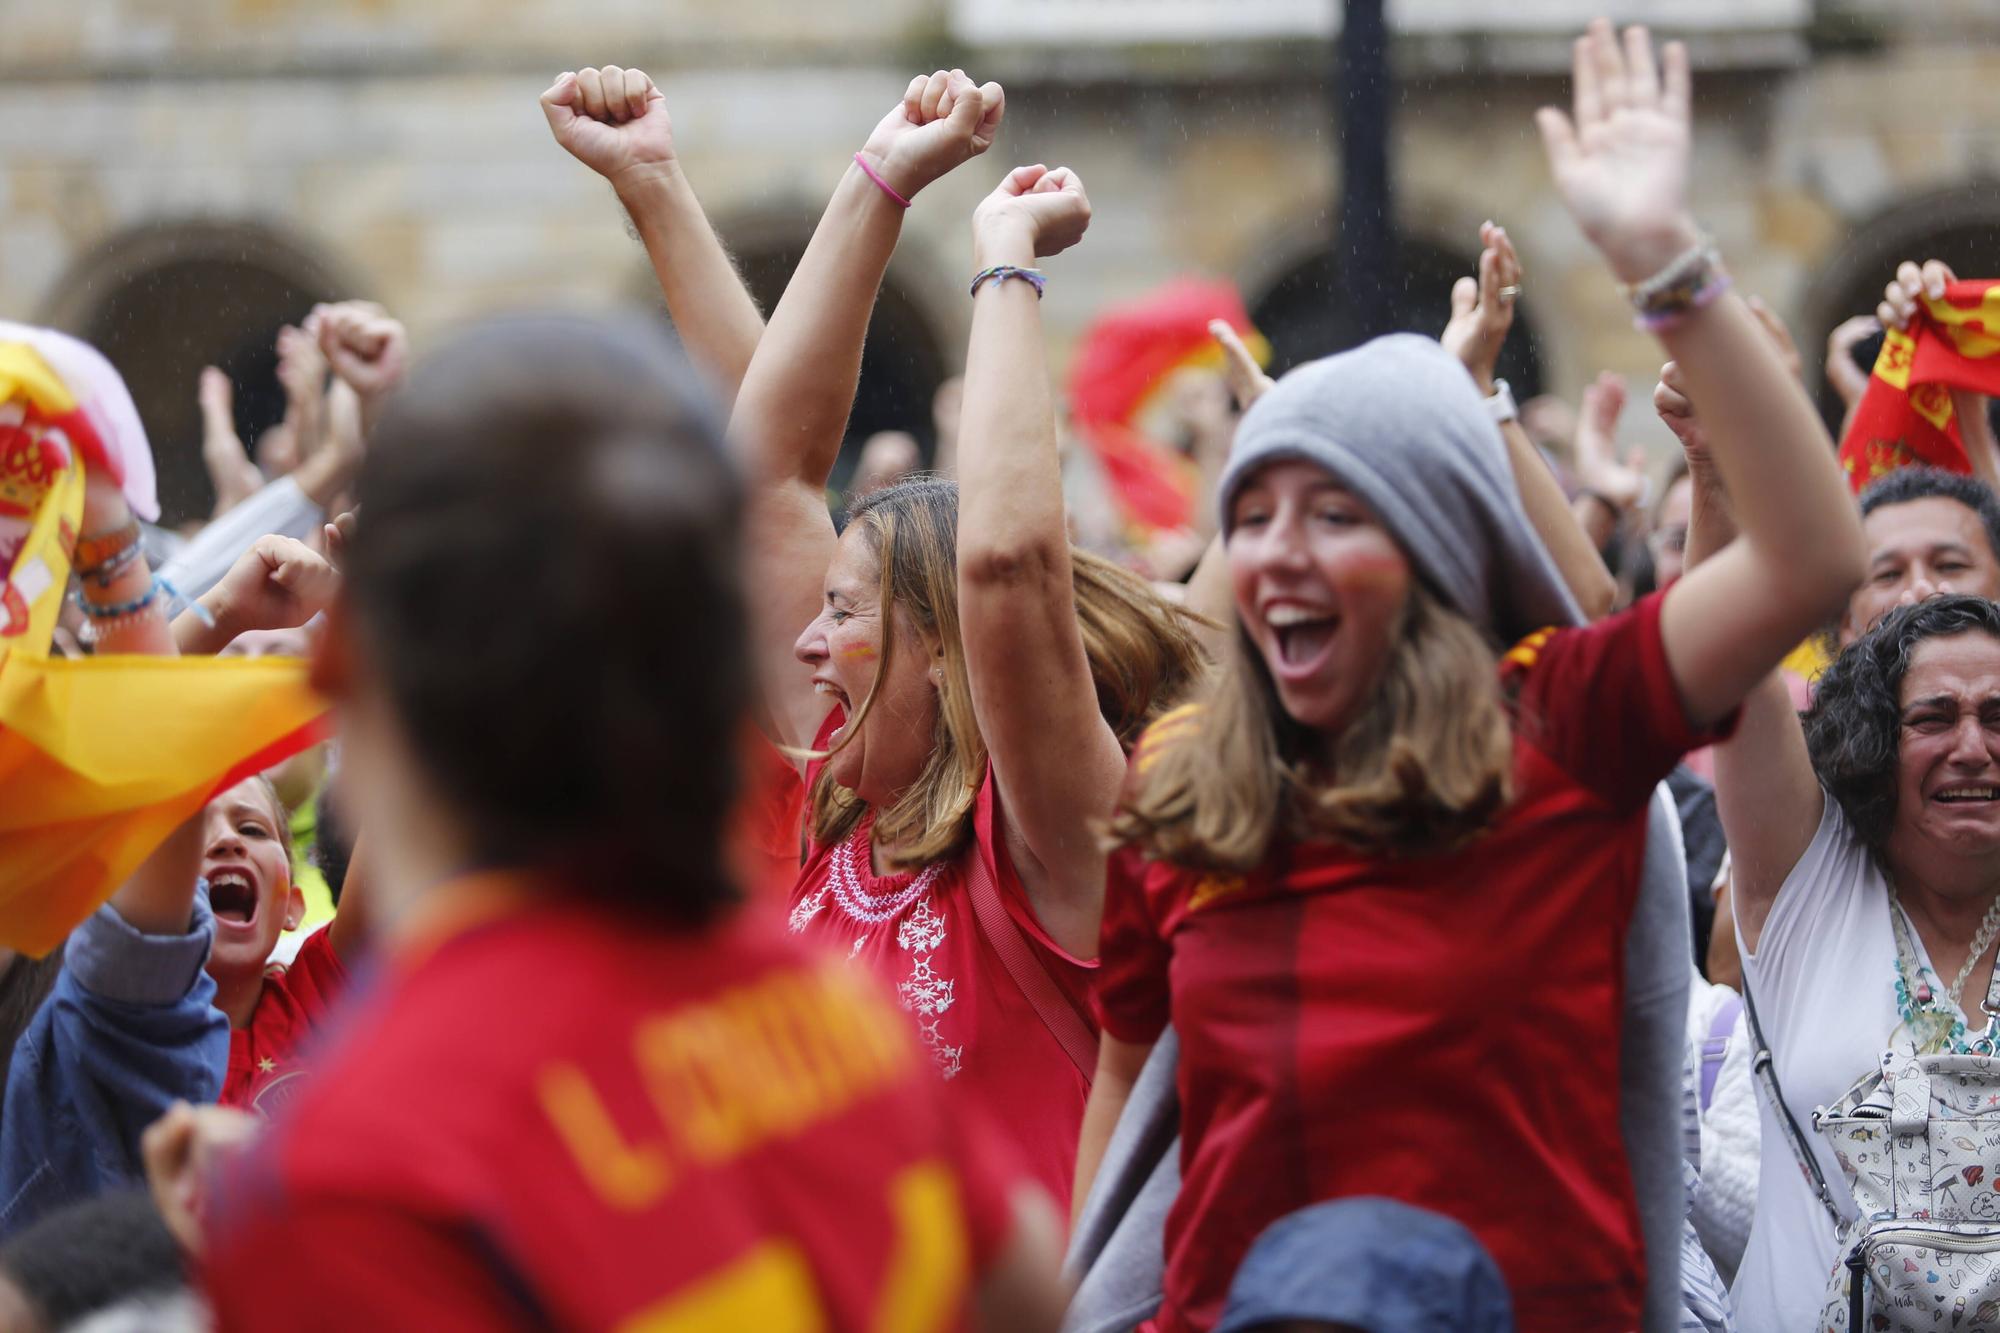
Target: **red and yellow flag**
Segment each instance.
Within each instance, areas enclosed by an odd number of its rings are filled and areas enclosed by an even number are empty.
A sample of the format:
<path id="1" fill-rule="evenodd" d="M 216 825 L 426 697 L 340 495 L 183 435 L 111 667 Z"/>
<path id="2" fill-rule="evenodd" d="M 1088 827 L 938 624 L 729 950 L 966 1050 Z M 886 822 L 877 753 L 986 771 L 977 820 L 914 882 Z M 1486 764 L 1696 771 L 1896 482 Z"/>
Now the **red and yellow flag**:
<path id="1" fill-rule="evenodd" d="M 1942 298 L 1923 298 L 1908 332 L 1888 331 L 1867 387 L 1840 446 L 1840 460 L 1856 494 L 1878 478 L 1902 466 L 1929 465 L 1960 473 L 1972 472 L 1955 416 L 1950 392 L 1955 388 L 2000 395 L 2000 279 L 1949 283 Z"/>
<path id="2" fill-rule="evenodd" d="M 1213 318 L 1227 321 L 1261 363 L 1269 358 L 1269 345 L 1251 326 L 1236 287 L 1226 282 L 1182 278 L 1134 302 L 1107 310 L 1085 332 L 1072 359 L 1068 391 L 1071 418 L 1099 461 L 1123 521 L 1140 536 L 1187 526 L 1193 521 L 1199 481 L 1195 466 L 1169 445 L 1147 435 L 1138 423 L 1156 396 L 1182 368 L 1208 366 L 1220 371 L 1223 354 L 1206 327 Z"/>
<path id="3" fill-rule="evenodd" d="M 0 633 L 0 944 L 43 955 L 108 896 L 171 831 L 225 787 L 319 740 L 327 707 L 307 686 L 304 662 L 291 658 L 187 658 L 110 655 L 74 660 L 49 655 L 83 509 L 85 467 L 116 462 L 135 442 L 103 440 L 97 423 L 123 416 L 137 422 L 115 373 L 97 357 L 96 385 L 76 385 L 31 343 L 0 338 Z M 81 394 L 113 387 L 121 402 L 109 417 Z"/>

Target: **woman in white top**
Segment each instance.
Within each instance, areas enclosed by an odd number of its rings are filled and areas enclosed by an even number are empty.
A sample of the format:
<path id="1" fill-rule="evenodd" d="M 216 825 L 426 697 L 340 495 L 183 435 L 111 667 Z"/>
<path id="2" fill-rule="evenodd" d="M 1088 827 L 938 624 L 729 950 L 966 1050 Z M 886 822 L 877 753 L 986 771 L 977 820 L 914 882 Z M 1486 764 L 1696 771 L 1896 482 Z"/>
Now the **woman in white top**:
<path id="1" fill-rule="evenodd" d="M 1831 1151 L 1810 1127 L 1813 1109 L 1835 1102 L 1905 1035 L 1927 1050 L 1978 1037 L 1989 1021 L 1982 1010 L 2000 927 L 2000 605 L 1975 596 L 1945 595 L 1900 608 L 1843 653 L 1819 680 L 1816 702 L 1800 723 L 1775 675 L 1746 702 L 1737 736 L 1718 750 L 1718 797 L 1734 860 L 1735 918 L 1746 971 L 1786 1106 L 1803 1130 L 1838 1205 L 1851 1214 L 1853 1201 Z M 1762 1108 L 1763 1152 L 1757 1214 L 1732 1296 L 1745 1329 L 1791 1330 L 1812 1326 L 1837 1256 L 1833 1224 L 1807 1184 L 1768 1105 Z M 1912 929 L 1921 976 L 1900 979 L 1891 915 L 1900 909 Z"/>

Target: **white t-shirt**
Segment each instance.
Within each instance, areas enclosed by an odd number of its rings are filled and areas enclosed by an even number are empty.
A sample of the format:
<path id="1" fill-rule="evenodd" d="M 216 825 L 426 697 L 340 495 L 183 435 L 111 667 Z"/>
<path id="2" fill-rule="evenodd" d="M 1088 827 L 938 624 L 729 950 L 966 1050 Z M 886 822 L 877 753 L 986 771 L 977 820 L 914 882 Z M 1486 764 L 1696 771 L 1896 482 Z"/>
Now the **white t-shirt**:
<path id="1" fill-rule="evenodd" d="M 1754 955 L 1737 940 L 1782 1094 L 1845 1215 L 1854 1212 L 1851 1194 L 1829 1148 L 1812 1127 L 1812 1112 L 1839 1100 L 1858 1081 L 1875 1070 L 1901 1020 L 1895 998 L 1896 957 L 1886 880 L 1855 836 L 1836 802 L 1828 795 L 1817 833 L 1778 891 Z M 1778 1333 L 1809 1329 L 1821 1310 L 1836 1257 L 1835 1228 L 1799 1166 L 1772 1109 L 1759 1090 L 1761 1156 L 1758 1208 L 1731 1294 L 1741 1328 Z M 1919 964 L 1930 973 L 1930 962 L 1913 930 Z"/>

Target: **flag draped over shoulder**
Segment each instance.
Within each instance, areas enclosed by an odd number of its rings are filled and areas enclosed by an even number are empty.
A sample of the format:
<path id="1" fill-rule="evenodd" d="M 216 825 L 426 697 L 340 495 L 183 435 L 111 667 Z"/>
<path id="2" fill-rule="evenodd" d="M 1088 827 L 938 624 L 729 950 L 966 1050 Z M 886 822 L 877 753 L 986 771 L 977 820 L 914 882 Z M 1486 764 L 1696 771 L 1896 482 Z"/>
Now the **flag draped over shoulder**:
<path id="1" fill-rule="evenodd" d="M 1908 332 L 1888 330 L 1868 383 L 1840 446 L 1840 460 L 1855 493 L 1896 468 L 1922 464 L 1960 473 L 1972 472 L 1952 403 L 1951 389 L 1966 389 L 1989 395 L 2000 394 L 2000 279 L 1950 282 L 1941 298 L 1924 297 Z"/>
<path id="2" fill-rule="evenodd" d="M 83 511 L 85 469 L 102 469 L 120 482 L 135 513 L 156 516 L 151 456 L 128 394 L 109 363 L 88 346 L 46 330 L 0 323 L 0 625 L 0 944 L 39 955 L 54 947 L 163 841 L 217 791 L 319 740 L 327 707 L 306 684 L 304 663 L 293 658 L 221 659 L 109 655 L 75 660 L 49 655 Z"/>
<path id="3" fill-rule="evenodd" d="M 1239 293 L 1228 283 L 1183 278 L 1135 302 L 1108 310 L 1087 328 L 1072 359 L 1068 393 L 1072 420 L 1100 463 L 1123 522 L 1142 534 L 1185 527 L 1193 521 L 1199 479 L 1193 464 L 1173 448 L 1146 435 L 1138 423 L 1156 396 L 1182 369 L 1205 366 L 1221 370 L 1223 353 L 1207 330 L 1208 322 L 1219 317 L 1230 324 L 1261 363 L 1269 359 L 1268 343 L 1251 327 Z"/>

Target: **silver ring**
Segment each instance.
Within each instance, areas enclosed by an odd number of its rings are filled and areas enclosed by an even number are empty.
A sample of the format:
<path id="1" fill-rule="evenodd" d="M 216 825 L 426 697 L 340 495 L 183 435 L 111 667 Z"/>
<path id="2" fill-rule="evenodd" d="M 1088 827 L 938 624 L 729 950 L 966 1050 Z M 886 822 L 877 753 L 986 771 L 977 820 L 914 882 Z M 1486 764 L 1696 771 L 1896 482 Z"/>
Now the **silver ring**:
<path id="1" fill-rule="evenodd" d="M 1520 296 L 1522 289 L 1520 285 L 1510 284 L 1499 288 L 1496 294 L 1499 299 L 1505 302 L 1512 302 Z"/>

